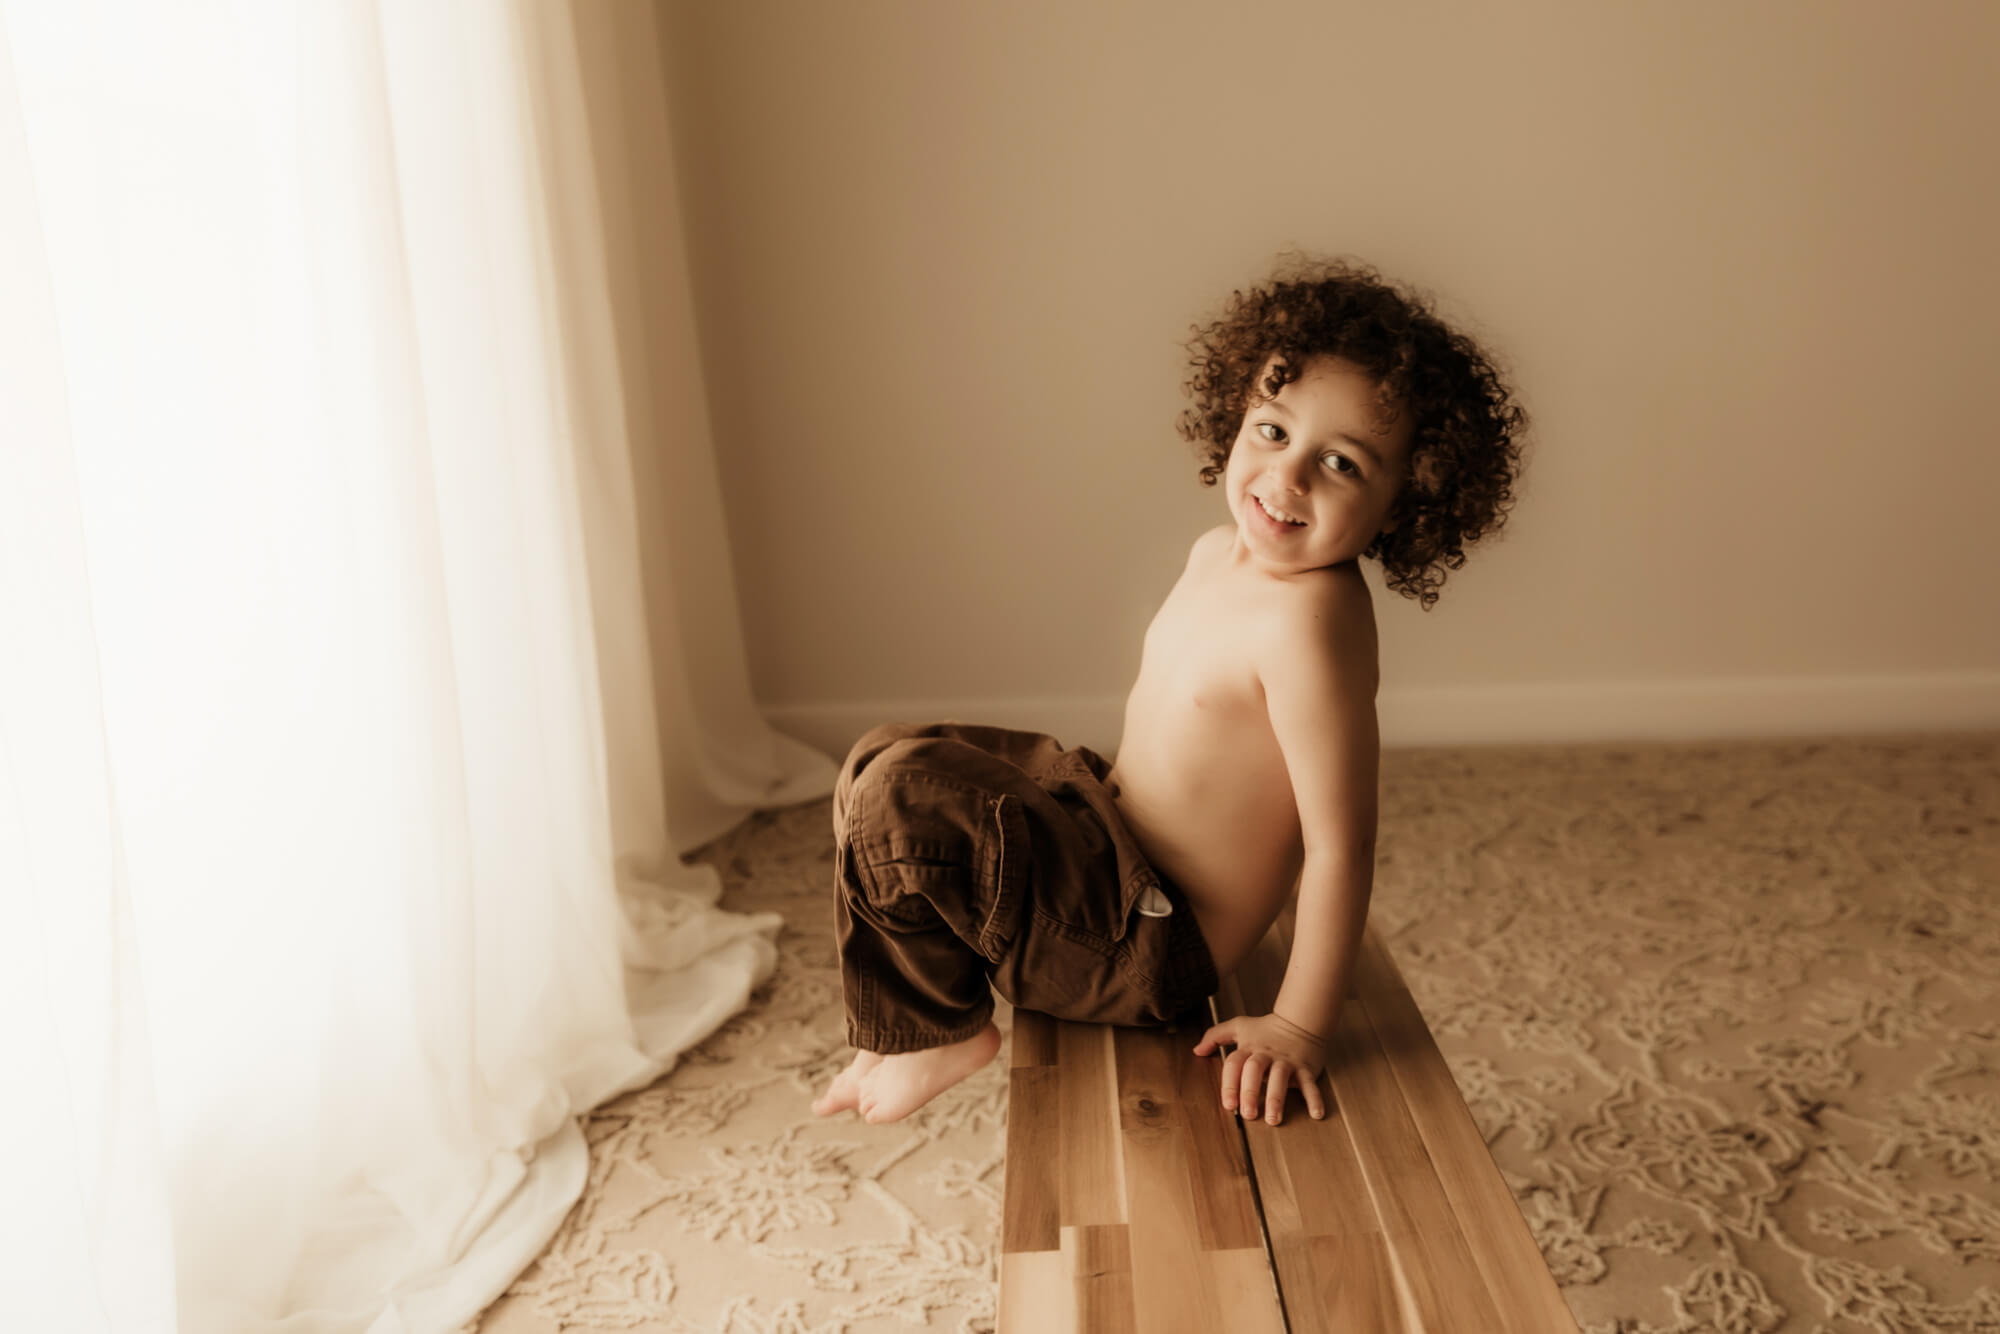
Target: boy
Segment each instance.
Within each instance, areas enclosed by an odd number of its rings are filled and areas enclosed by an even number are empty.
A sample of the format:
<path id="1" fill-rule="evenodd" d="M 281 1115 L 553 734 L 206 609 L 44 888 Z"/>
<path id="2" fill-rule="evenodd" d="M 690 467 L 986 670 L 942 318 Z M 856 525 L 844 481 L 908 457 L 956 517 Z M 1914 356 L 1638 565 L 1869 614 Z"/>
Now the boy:
<path id="1" fill-rule="evenodd" d="M 1178 425 L 1203 456 L 1202 484 L 1223 480 L 1231 521 L 1196 538 L 1183 573 L 1149 626 L 1115 767 L 1086 747 L 1066 749 L 1046 734 L 954 724 L 878 726 L 851 749 L 834 793 L 840 951 L 852 1062 L 813 1106 L 822 1115 L 853 1107 L 872 1123 L 897 1120 L 991 1060 L 1000 1045 L 988 983 L 1017 1006 L 1084 1022 L 1161 1023 L 1202 1002 L 1263 936 L 1296 885 L 1295 941 L 1272 1012 L 1211 1025 L 1194 1051 L 1234 1044 L 1220 1072 L 1223 1107 L 1277 1124 L 1293 1083 L 1314 1118 L 1325 1114 L 1317 1081 L 1362 933 L 1372 886 L 1377 802 L 1377 629 L 1358 558 L 1380 559 L 1386 584 L 1428 608 L 1467 544 L 1504 524 L 1527 418 L 1478 347 L 1363 264 L 1301 262 L 1248 293 L 1234 293 L 1223 316 L 1191 340 L 1193 406 Z"/>

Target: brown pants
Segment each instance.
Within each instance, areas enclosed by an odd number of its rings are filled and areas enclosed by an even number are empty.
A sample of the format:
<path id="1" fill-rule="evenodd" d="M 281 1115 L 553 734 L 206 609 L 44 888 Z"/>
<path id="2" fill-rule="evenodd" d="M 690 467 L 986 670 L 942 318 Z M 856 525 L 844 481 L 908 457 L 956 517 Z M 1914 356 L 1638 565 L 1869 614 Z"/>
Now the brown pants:
<path id="1" fill-rule="evenodd" d="M 849 1044 L 883 1054 L 938 1047 L 983 1029 L 994 1009 L 989 984 L 1015 1006 L 1070 1020 L 1137 1025 L 1165 1022 L 1200 1004 L 1218 984 L 1214 964 L 1183 892 L 1149 865 L 1103 782 L 1111 765 L 1088 747 L 1065 748 L 1047 734 L 973 725 L 898 723 L 874 728 L 853 745 L 832 797 L 838 891 L 837 928 Z"/>

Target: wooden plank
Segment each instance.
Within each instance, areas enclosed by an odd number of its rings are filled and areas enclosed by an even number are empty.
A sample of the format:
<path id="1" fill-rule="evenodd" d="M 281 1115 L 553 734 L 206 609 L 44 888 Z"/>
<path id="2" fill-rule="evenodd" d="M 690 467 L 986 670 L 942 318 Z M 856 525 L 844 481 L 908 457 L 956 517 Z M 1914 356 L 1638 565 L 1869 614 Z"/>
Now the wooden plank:
<path id="1" fill-rule="evenodd" d="M 1308 1237 L 1338 1237 L 1354 1232 L 1380 1232 L 1371 1208 L 1359 1207 L 1368 1197 L 1344 1119 L 1344 1111 L 1324 1072 L 1319 1086 L 1328 1113 L 1323 1121 L 1314 1123 L 1297 1090 L 1288 1095 L 1281 1127 L 1273 1128 L 1263 1121 L 1245 1120 L 1244 1129 L 1253 1151 L 1260 1145 L 1268 1146 L 1275 1166 L 1257 1173 L 1260 1190 L 1267 1174 L 1281 1175 L 1286 1193 L 1294 1197 L 1298 1229 Z M 1267 1014 L 1274 1004 L 1289 955 L 1291 920 L 1288 913 L 1257 947 L 1239 974 L 1235 1013 Z M 1303 1133 L 1285 1134 L 1296 1121 Z"/>
<path id="2" fill-rule="evenodd" d="M 1269 1238 L 1303 1234 L 1301 1207 L 1294 1193 L 1291 1178 L 1276 1158 L 1275 1141 L 1267 1137 L 1250 1136 L 1246 1146 L 1261 1222 Z M 1241 974 L 1223 982 L 1215 998 L 1217 1020 L 1254 1012 L 1245 1005 L 1241 992 Z M 1222 1110 L 1220 1080 L 1222 1060 L 1212 1056 L 1204 1062 L 1205 1095 L 1226 1121 L 1237 1123 L 1239 1140 L 1247 1129 L 1234 1114 Z"/>
<path id="3" fill-rule="evenodd" d="M 1465 1182 L 1458 1198 L 1478 1198 L 1485 1213 L 1461 1215 L 1416 1124 L 1419 1114 L 1450 1128 L 1441 1112 L 1414 1110 L 1374 1028 L 1369 1002 L 1382 984 L 1401 979 L 1379 966 L 1389 958 L 1371 931 L 1363 939 L 1370 966 L 1356 968 L 1356 988 L 1343 1008 L 1325 1081 L 1330 1116 L 1317 1124 L 1304 1114 L 1297 1094 L 1289 1099 L 1282 1127 L 1247 1120 L 1245 1130 L 1288 1317 L 1297 1332 L 1338 1318 L 1315 1310 L 1320 1301 L 1294 1303 L 1292 1295 L 1340 1290 L 1309 1268 L 1341 1247 L 1291 1244 L 1294 1236 L 1313 1242 L 1372 1232 L 1388 1244 L 1401 1326 L 1456 1328 L 1470 1321 L 1498 1330 L 1553 1328 L 1532 1303 L 1502 1322 L 1500 1303 L 1554 1284 L 1538 1251 L 1495 1254 L 1487 1264 L 1476 1260 L 1472 1232 L 1491 1232 L 1491 1190 L 1507 1191 L 1481 1141 L 1475 1157 L 1467 1157 L 1461 1137 L 1441 1141 L 1454 1145 L 1450 1171 Z M 1265 1013 L 1274 1002 L 1289 952 L 1292 918 L 1288 910 L 1238 971 L 1232 1012 Z M 1412 1017 L 1427 1042 L 1420 1015 L 1394 1009 L 1394 995 L 1385 1002 L 1401 1025 L 1391 1043 L 1405 1053 L 1414 1049 L 1407 1026 Z M 1445 1095 L 1467 1117 L 1455 1086 L 1439 1088 L 1433 1067 L 1425 1096 Z M 1538 1273 L 1495 1284 L 1490 1274 L 1520 1267 L 1525 1258 Z M 1364 1193 L 1369 1205 L 1358 1211 L 1353 1205 Z M 1367 1320 L 1360 1311 L 1339 1320 Z M 1413 1079 L 1427 1073 L 1413 1065 Z"/>
<path id="4" fill-rule="evenodd" d="M 1213 1060 L 1193 1056 L 1192 1048 L 1212 1019 L 1205 1009 L 1181 1016 L 1166 1032 L 1173 1063 L 1173 1098 L 1186 1125 L 1191 1181 L 1194 1193 L 1199 1244 L 1205 1252 L 1264 1250 L 1264 1239 L 1243 1139 L 1235 1117 L 1221 1106 Z"/>
<path id="5" fill-rule="evenodd" d="M 1089 1334 L 1138 1334 L 1133 1288 L 1129 1227 L 1121 1224 L 1064 1228 L 1063 1248 L 1078 1328 Z"/>
<path id="6" fill-rule="evenodd" d="M 1330 1113 L 1315 1122 L 1294 1090 L 1280 1127 L 1221 1112 L 1218 1059 L 1191 1055 L 1207 1016 L 1185 1015 L 1170 1029 L 1121 1029 L 1065 1023 L 1017 1010 L 1010 1063 L 1008 1161 L 1003 1194 L 1000 1330 L 1005 1334 L 1051 1331 L 1248 1331 L 1252 1334 L 1446 1334 L 1464 1329 L 1539 1334 L 1577 1329 L 1392 959 L 1369 931 L 1335 1035 L 1323 1089 Z M 1282 978 L 1293 927 L 1289 910 L 1215 999 L 1216 1016 L 1268 1012 Z"/>
<path id="7" fill-rule="evenodd" d="M 1408 1305 L 1406 1320 L 1424 1330 L 1492 1330 L 1500 1327 L 1494 1300 L 1474 1263 L 1459 1224 L 1362 1005 L 1343 1005 L 1331 1042 L 1329 1082 L 1342 1107 L 1344 1122 Z"/>
<path id="8" fill-rule="evenodd" d="M 1056 1027 L 1059 1070 L 1059 1100 L 1060 1220 L 1066 1226 L 1127 1222 L 1118 1134 L 1119 1107 L 1111 1029 L 1104 1025 L 1058 1021 Z"/>
<path id="9" fill-rule="evenodd" d="M 1015 1067 L 1033 1065 L 1055 1066 L 1057 1062 L 1056 1020 L 1039 1012 L 1016 1010 L 1013 1016 L 1009 1053 L 1009 1065 Z"/>
<path id="10" fill-rule="evenodd" d="M 1135 1311 L 1139 1327 L 1151 1334 L 1204 1334 L 1229 1325 L 1201 1246 L 1192 1176 L 1188 1124 L 1177 1097 L 1176 1040 L 1156 1031 L 1126 1030 L 1119 1033 L 1115 1045 L 1120 1102 L 1120 1125 L 1130 1231 Z"/>
<path id="11" fill-rule="evenodd" d="M 1407 1304 L 1399 1297 L 1386 1241 L 1378 1229 L 1292 1239 L 1288 1247 L 1307 1252 L 1296 1260 L 1291 1269 L 1306 1276 L 1292 1291 L 1304 1295 L 1297 1308 L 1300 1313 L 1291 1326 L 1294 1334 L 1323 1329 L 1331 1334 L 1416 1334 L 1419 1327 L 1410 1323 L 1405 1314 Z"/>
<path id="12" fill-rule="evenodd" d="M 1328 1109 L 1326 1119 L 1313 1121 L 1296 1091 L 1289 1097 L 1280 1126 L 1246 1118 L 1243 1125 L 1288 1327 L 1295 1334 L 1398 1334 L 1417 1329 L 1396 1294 L 1393 1271 L 1381 1225 L 1354 1152 L 1341 1100 L 1324 1074 L 1319 1084 Z M 1275 999 L 1289 952 L 1288 920 L 1268 934 L 1217 997 L 1217 1016 L 1267 1013 Z M 1219 1083 L 1210 1093 L 1219 1099 Z"/>
<path id="13" fill-rule="evenodd" d="M 1058 1022 L 1017 1010 L 1014 1034 L 1023 1047 L 1010 1054 L 1008 1150 L 1004 1187 L 999 1328 L 1026 1334 L 1049 1312 L 1045 1295 L 1021 1306 L 1028 1274 L 1047 1279 L 1051 1213 L 1062 1270 L 1056 1278 L 1070 1327 L 1085 1331 L 1206 1331 L 1223 1327 L 1275 1334 L 1284 1328 L 1265 1253 L 1239 1130 L 1214 1099 L 1207 1066 L 1191 1049 L 1210 1017 L 1198 1011 L 1161 1028 L 1123 1028 Z M 1056 1064 L 1036 1064 L 1036 1055 L 1049 1053 Z"/>
<path id="14" fill-rule="evenodd" d="M 1322 1091 L 1328 1102 L 1328 1116 L 1323 1121 L 1288 1116 L 1279 1127 L 1248 1121 L 1244 1126 L 1272 1239 L 1272 1257 L 1293 1334 L 1377 1331 L 1392 1334 L 1411 1328 L 1394 1296 L 1388 1253 L 1379 1218 L 1357 1162 L 1339 1098 L 1322 1078 Z M 1274 1198 L 1288 1202 L 1289 1212 L 1273 1208 Z M 1334 1264 L 1337 1272 L 1325 1272 L 1325 1264 Z"/>
<path id="15" fill-rule="evenodd" d="M 1226 1334 L 1285 1334 L 1286 1328 L 1265 1249 L 1259 1245 L 1254 1248 L 1216 1250 L 1205 1253 L 1220 1306 L 1227 1316 Z"/>
<path id="16" fill-rule="evenodd" d="M 997 1328 L 999 1334 L 1089 1334 L 1080 1328 L 1070 1284 L 1066 1282 L 1065 1257 L 1060 1250 L 1002 1255 Z"/>
<path id="17" fill-rule="evenodd" d="M 1010 1068 L 1003 1201 L 1002 1253 L 1054 1251 L 1060 1248 L 1059 1070 L 1052 1066 L 1027 1065 Z"/>
<path id="18" fill-rule="evenodd" d="M 1357 964 L 1358 984 L 1380 1045 L 1434 1166 L 1480 1274 L 1494 1294 L 1508 1334 L 1574 1334 L 1578 1327 L 1513 1196 L 1506 1185 L 1434 1039 L 1389 952 L 1372 934 L 1365 935 Z"/>

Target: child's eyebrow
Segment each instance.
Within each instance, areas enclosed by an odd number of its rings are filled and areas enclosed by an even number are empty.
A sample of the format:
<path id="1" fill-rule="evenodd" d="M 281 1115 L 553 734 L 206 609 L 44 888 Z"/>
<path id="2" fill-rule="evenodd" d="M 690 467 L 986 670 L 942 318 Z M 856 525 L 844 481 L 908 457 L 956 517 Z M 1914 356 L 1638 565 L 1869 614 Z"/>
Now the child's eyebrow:
<path id="1" fill-rule="evenodd" d="M 1345 431 L 1334 432 L 1334 438 L 1350 445 L 1366 456 L 1378 467 L 1385 467 L 1380 457 L 1372 447 L 1364 441 Z M 1259 410 L 1272 410 L 1293 420 L 1293 414 L 1275 399 L 1271 399 L 1260 405 Z"/>

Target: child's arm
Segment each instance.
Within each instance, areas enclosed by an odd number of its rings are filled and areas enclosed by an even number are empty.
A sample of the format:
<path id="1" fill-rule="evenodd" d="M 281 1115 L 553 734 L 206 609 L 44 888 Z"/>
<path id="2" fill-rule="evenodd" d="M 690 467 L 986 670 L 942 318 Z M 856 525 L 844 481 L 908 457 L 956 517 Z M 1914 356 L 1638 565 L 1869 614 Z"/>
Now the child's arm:
<path id="1" fill-rule="evenodd" d="M 1312 1116 L 1324 1115 L 1317 1080 L 1361 938 L 1372 888 L 1377 811 L 1379 740 L 1374 703 L 1378 667 L 1373 620 L 1365 585 L 1339 579 L 1309 608 L 1276 624 L 1257 665 L 1270 719 L 1290 774 L 1305 846 L 1291 953 L 1272 1015 L 1239 1017 L 1210 1028 L 1194 1051 L 1204 1055 L 1222 1041 L 1235 1043 L 1222 1076 L 1222 1105 L 1278 1123 L 1289 1084 L 1299 1083 Z"/>

